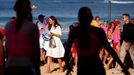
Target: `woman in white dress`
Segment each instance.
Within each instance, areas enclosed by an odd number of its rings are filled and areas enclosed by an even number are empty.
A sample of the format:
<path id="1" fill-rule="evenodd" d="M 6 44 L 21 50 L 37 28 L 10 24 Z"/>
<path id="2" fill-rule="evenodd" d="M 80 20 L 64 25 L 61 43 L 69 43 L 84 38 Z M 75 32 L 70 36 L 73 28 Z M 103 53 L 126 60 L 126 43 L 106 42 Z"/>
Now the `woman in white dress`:
<path id="1" fill-rule="evenodd" d="M 52 61 L 52 58 L 57 58 L 59 65 L 59 72 L 62 72 L 63 70 L 62 63 L 62 59 L 60 58 L 64 57 L 65 50 L 62 43 L 60 39 L 62 35 L 61 30 L 61 28 L 55 16 L 51 16 L 49 20 L 49 22 L 51 27 L 50 28 L 50 32 L 49 37 L 53 37 L 55 41 L 56 45 L 56 47 L 54 48 L 50 48 L 49 46 L 49 50 L 48 48 L 46 56 L 48 56 L 47 61 L 47 71 L 49 74 L 50 70 L 50 65 Z"/>

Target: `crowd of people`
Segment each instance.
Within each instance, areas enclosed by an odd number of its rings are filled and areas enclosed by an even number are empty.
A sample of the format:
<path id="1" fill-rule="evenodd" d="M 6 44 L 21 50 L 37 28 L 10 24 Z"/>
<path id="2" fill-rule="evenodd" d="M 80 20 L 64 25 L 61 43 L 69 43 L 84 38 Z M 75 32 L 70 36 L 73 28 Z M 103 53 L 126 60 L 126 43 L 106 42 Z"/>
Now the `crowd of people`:
<path id="1" fill-rule="evenodd" d="M 102 22 L 100 16 L 93 17 L 92 12 L 88 7 L 81 7 L 78 13 L 78 22 L 69 26 L 68 38 L 65 45 L 61 42 L 62 32 L 62 28 L 57 19 L 55 16 L 46 17 L 45 15 L 41 14 L 39 14 L 37 23 L 33 23 L 33 17 L 31 11 L 32 11 L 31 7 L 30 2 L 29 0 L 16 0 L 16 2 L 13 8 L 16 13 L 16 17 L 12 17 L 10 22 L 7 23 L 5 27 L 5 33 L 0 33 L 0 75 L 40 75 L 40 66 L 45 64 L 47 65 L 47 69 L 46 73 L 51 73 L 51 69 L 50 67 L 53 60 L 54 59 L 52 58 L 57 59 L 59 66 L 59 72 L 63 72 L 64 71 L 63 66 L 63 61 L 65 61 L 65 66 L 67 70 L 67 71 L 66 75 L 70 75 L 72 70 L 72 63 L 74 63 L 77 68 L 77 75 L 80 75 L 92 73 L 95 75 L 106 75 L 105 70 L 106 69 L 115 68 L 120 67 L 125 74 L 125 75 L 129 75 L 128 69 L 130 68 L 134 68 L 134 44 L 133 46 L 134 41 L 133 37 L 134 29 L 134 19 L 131 19 L 130 15 L 126 13 L 122 14 L 122 20 L 124 23 L 124 25 L 121 25 L 121 21 L 118 19 L 114 19 L 113 21 L 109 22 Z M 3 40 L 5 40 L 5 45 L 3 45 Z"/>
<path id="2" fill-rule="evenodd" d="M 125 14 L 122 14 L 122 20 L 124 23 L 124 25 L 121 25 L 121 20 L 117 19 L 113 19 L 115 20 L 109 22 L 103 21 L 102 21 L 100 16 L 95 16 L 91 22 L 91 24 L 90 22 L 91 26 L 103 29 L 106 35 L 106 37 L 111 46 L 116 52 L 118 56 L 122 61 L 128 68 L 132 68 L 134 67 L 133 63 L 134 65 L 133 61 L 134 59 L 133 60 L 133 55 L 132 52 L 133 54 L 132 50 L 131 53 L 126 51 L 129 50 L 125 45 L 126 45 L 126 42 L 124 46 L 123 40 L 124 42 L 127 41 L 127 44 L 130 44 L 130 42 L 132 46 L 133 43 L 133 39 L 132 39 L 133 37 L 132 36 L 134 25 L 133 26 L 134 22 L 133 24 L 134 19 L 129 17 L 131 16 L 127 13 L 123 13 Z M 99 56 L 102 61 L 104 65 L 105 69 L 115 68 L 119 67 L 117 63 L 115 62 L 111 56 L 107 51 L 106 49 L 102 47 L 102 49 L 100 51 Z M 75 54 L 76 55 L 75 58 L 76 60 L 77 58 L 77 50 L 73 42 L 71 50 L 72 54 L 72 56 L 73 58 Z M 69 26 L 69 30 L 70 32 L 73 28 L 78 27 L 78 23 L 74 24 L 73 24 Z M 131 48 L 133 47 L 129 45 L 127 47 L 131 47 Z M 125 39 L 123 38 L 127 38 L 127 40 Z M 130 63 L 127 62 L 130 61 Z"/>

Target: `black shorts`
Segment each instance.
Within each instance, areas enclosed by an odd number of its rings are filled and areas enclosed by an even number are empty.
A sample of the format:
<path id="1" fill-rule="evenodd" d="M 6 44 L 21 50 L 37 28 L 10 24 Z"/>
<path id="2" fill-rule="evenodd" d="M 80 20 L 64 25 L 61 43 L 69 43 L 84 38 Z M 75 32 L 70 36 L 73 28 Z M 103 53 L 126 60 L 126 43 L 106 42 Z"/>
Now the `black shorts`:
<path id="1" fill-rule="evenodd" d="M 46 52 L 47 51 L 43 48 L 42 47 L 42 52 Z"/>

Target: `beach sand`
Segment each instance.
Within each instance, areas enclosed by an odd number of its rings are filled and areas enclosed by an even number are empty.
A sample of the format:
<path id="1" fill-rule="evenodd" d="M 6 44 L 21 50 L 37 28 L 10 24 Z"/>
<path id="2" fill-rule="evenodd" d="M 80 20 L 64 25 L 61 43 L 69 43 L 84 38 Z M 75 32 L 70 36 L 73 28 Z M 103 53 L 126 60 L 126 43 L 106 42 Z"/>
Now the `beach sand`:
<path id="1" fill-rule="evenodd" d="M 47 68 L 47 64 L 45 64 L 45 65 L 40 67 L 41 71 L 41 75 L 65 75 L 66 73 L 66 69 L 64 72 L 60 73 L 59 71 L 59 67 L 58 63 L 51 63 L 51 72 L 50 73 L 46 73 Z M 121 72 L 122 71 L 116 68 L 111 68 L 113 69 L 106 70 L 106 75 L 125 75 Z M 76 75 L 77 70 L 76 72 L 77 67 L 76 69 L 75 65 L 72 73 L 72 75 Z M 130 75 L 134 75 L 134 69 L 129 69 L 130 73 Z M 64 63 L 63 61 L 63 65 L 64 67 Z"/>

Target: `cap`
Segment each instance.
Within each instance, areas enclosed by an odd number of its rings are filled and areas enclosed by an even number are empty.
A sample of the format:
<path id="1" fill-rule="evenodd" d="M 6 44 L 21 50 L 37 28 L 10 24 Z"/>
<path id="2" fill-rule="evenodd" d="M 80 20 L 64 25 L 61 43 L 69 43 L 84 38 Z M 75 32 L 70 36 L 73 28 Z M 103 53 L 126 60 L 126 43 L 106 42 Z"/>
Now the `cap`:
<path id="1" fill-rule="evenodd" d="M 42 14 L 41 14 L 37 17 L 39 18 L 37 19 L 42 18 L 46 17 Z"/>

